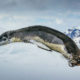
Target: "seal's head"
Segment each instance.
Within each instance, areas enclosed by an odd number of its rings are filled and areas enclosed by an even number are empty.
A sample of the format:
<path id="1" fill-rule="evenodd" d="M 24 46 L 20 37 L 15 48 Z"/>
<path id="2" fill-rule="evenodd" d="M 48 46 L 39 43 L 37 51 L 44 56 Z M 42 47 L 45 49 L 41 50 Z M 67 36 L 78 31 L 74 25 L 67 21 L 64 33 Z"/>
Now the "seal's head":
<path id="1" fill-rule="evenodd" d="M 12 38 L 13 31 L 9 31 L 7 32 L 6 32 L 1 35 L 0 36 L 0 46 L 3 45 L 11 43 L 10 42 L 11 37 Z"/>
<path id="2" fill-rule="evenodd" d="M 76 66 L 80 66 L 80 49 L 75 56 L 74 54 L 73 57 L 69 62 L 69 66 L 72 67 Z"/>

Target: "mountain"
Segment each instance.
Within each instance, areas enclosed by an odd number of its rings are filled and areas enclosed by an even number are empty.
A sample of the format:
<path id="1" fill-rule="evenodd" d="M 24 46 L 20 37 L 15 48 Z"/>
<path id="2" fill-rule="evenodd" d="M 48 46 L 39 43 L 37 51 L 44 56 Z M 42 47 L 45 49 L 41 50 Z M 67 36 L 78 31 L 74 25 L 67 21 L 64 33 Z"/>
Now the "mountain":
<path id="1" fill-rule="evenodd" d="M 75 41 L 77 44 L 80 44 L 80 29 L 78 28 L 71 28 L 73 29 L 68 29 L 65 33 L 65 34 Z"/>

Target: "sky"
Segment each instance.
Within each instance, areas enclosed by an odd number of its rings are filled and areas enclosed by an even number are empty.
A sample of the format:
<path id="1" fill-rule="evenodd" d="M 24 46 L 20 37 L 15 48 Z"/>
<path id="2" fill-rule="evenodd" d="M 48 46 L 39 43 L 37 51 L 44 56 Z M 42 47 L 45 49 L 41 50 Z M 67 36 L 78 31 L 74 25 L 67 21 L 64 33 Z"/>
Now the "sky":
<path id="1" fill-rule="evenodd" d="M 13 43 L 4 46 L 0 46 L 0 80 L 80 80 L 80 68 L 79 66 L 72 68 L 68 66 L 68 61 L 60 54 L 56 52 L 49 52 L 38 48 L 36 47 L 38 46 L 29 44 L 21 43 Z M 79 27 L 80 21 L 80 0 L 0 0 L 0 34 L 1 34 L 6 31 L 10 30 L 14 30 L 25 27 L 35 25 L 44 25 L 60 31 L 63 32 L 64 32 L 69 28 L 75 27 Z"/>
<path id="2" fill-rule="evenodd" d="M 25 27 L 32 25 L 44 25 L 52 28 L 57 29 L 63 32 L 64 31 L 69 28 L 72 27 L 78 27 L 80 22 L 80 0 L 0 0 L 0 24 L 2 29 L 3 25 L 5 27 L 4 31 L 8 30 L 5 28 L 7 27 L 12 30 L 12 29 L 16 29 L 20 27 L 20 28 Z"/>

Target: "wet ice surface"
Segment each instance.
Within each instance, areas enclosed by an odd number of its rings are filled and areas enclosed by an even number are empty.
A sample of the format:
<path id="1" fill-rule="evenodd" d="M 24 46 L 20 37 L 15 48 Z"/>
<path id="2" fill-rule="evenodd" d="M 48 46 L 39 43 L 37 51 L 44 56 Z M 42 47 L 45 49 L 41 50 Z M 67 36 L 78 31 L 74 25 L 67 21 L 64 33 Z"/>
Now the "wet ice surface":
<path id="1" fill-rule="evenodd" d="M 50 52 L 37 48 L 37 46 L 29 44 L 23 43 L 11 43 L 13 44 L 9 44 L 4 46 L 0 46 L 0 80 L 80 80 L 80 67 L 78 66 L 79 67 L 74 67 L 72 68 L 68 66 L 68 64 L 67 60 L 64 59 L 64 57 L 62 57 L 59 53 L 55 52 Z"/>

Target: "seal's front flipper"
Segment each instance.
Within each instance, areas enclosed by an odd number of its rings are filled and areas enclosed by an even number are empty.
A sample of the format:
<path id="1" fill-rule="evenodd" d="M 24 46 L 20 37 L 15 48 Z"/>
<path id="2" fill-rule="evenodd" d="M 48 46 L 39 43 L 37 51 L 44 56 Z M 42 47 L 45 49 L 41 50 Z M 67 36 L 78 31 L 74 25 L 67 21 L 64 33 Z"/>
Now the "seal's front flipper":
<path id="1" fill-rule="evenodd" d="M 30 40 L 31 43 L 36 44 L 39 48 L 49 51 L 53 51 L 49 48 L 44 44 L 40 42 L 34 40 Z"/>
<path id="2" fill-rule="evenodd" d="M 38 47 L 47 51 L 53 51 L 51 49 L 40 47 L 42 46 L 38 46 Z"/>

